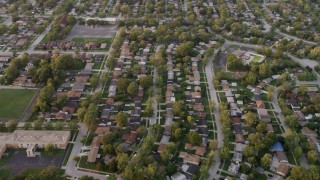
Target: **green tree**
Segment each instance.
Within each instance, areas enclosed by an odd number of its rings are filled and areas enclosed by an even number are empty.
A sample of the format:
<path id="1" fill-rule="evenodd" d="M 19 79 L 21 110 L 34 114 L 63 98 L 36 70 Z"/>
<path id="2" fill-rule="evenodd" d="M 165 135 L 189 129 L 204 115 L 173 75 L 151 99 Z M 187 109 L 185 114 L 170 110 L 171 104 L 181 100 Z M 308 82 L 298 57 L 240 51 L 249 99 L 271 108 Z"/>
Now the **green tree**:
<path id="1" fill-rule="evenodd" d="M 123 93 L 125 93 L 127 89 L 129 84 L 129 80 L 126 78 L 123 78 L 119 79 L 117 86 L 119 91 Z"/>
<path id="2" fill-rule="evenodd" d="M 117 127 L 120 127 L 121 128 L 126 126 L 127 124 L 127 122 L 128 114 L 124 112 L 118 112 L 115 118 L 117 123 Z"/>
<path id="3" fill-rule="evenodd" d="M 95 104 L 91 103 L 88 108 L 85 115 L 84 116 L 83 121 L 88 128 L 90 132 L 94 132 L 95 128 L 96 130 L 97 123 L 97 119 L 96 121 L 97 116 L 97 112 Z"/>
<path id="4" fill-rule="evenodd" d="M 201 139 L 198 133 L 199 132 L 193 131 L 191 131 L 187 134 L 188 142 L 194 145 L 199 144 L 200 144 Z"/>
<path id="5" fill-rule="evenodd" d="M 256 119 L 256 114 L 250 111 L 248 111 L 245 116 L 244 121 L 247 126 L 252 126 L 257 120 L 256 121 L 257 117 Z"/>
<path id="6" fill-rule="evenodd" d="M 247 83 L 252 85 L 256 83 L 257 77 L 255 73 L 251 72 L 247 73 L 247 74 L 245 78 L 245 80 Z"/>
<path id="7" fill-rule="evenodd" d="M 232 70 L 230 71 L 236 70 L 234 71 L 244 70 L 244 66 L 242 61 L 234 55 L 232 54 L 228 54 L 227 57 L 227 66 L 228 70 Z"/>
<path id="8" fill-rule="evenodd" d="M 154 111 L 153 106 L 153 102 L 152 98 L 149 97 L 146 103 L 146 106 L 144 112 L 147 117 L 149 117 L 153 116 Z"/>
<path id="9" fill-rule="evenodd" d="M 17 120 L 9 120 L 7 124 L 8 131 L 11 132 L 12 132 L 17 128 L 18 122 Z"/>
<path id="10" fill-rule="evenodd" d="M 127 93 L 131 95 L 132 96 L 138 95 L 137 94 L 138 86 L 136 82 L 134 81 L 132 82 L 131 82 L 127 88 Z"/>
<path id="11" fill-rule="evenodd" d="M 121 153 L 117 155 L 117 159 L 118 163 L 117 166 L 119 170 L 126 167 L 129 161 L 129 159 L 128 154 L 122 153 Z"/>
<path id="12" fill-rule="evenodd" d="M 314 150 L 310 150 L 307 154 L 307 158 L 310 163 L 312 164 L 316 164 L 318 161 L 318 155 L 316 151 Z"/>
<path id="13" fill-rule="evenodd" d="M 212 140 L 209 142 L 209 146 L 211 150 L 217 150 L 218 148 L 218 144 L 217 140 Z"/>
<path id="14" fill-rule="evenodd" d="M 193 55 L 193 49 L 194 45 L 193 42 L 189 41 L 188 41 L 184 43 L 181 43 L 177 48 L 177 53 L 180 57 L 191 56 Z"/>
<path id="15" fill-rule="evenodd" d="M 175 101 L 173 104 L 173 111 L 175 116 L 179 116 L 182 108 L 182 102 L 180 101 Z"/>
<path id="16" fill-rule="evenodd" d="M 42 128 L 43 123 L 41 119 L 37 119 L 39 120 L 35 120 L 33 123 L 33 128 L 36 130 L 41 130 Z"/>
<path id="17" fill-rule="evenodd" d="M 227 160 L 231 158 L 230 151 L 228 147 L 226 146 L 224 146 L 219 149 L 219 153 L 221 158 Z"/>
<path id="18" fill-rule="evenodd" d="M 285 117 L 285 122 L 289 127 L 293 129 L 297 128 L 299 122 L 298 118 L 294 115 L 290 115 Z"/>
<path id="19" fill-rule="evenodd" d="M 47 146 L 46 144 L 44 148 L 45 152 L 52 152 L 54 149 L 54 145 L 52 144 L 47 144 Z"/>
<path id="20" fill-rule="evenodd" d="M 270 167 L 271 161 L 271 155 L 267 153 L 265 154 L 264 155 L 261 159 L 261 163 L 262 167 L 265 167 L 263 168 L 268 169 L 269 165 Z"/>
<path id="21" fill-rule="evenodd" d="M 144 76 L 139 79 L 139 82 L 141 86 L 145 89 L 147 89 L 152 86 L 153 82 L 153 77 L 149 75 L 145 76 Z"/>
<path id="22" fill-rule="evenodd" d="M 95 75 L 93 75 L 90 79 L 90 84 L 93 88 L 94 89 L 95 89 L 99 82 L 99 77 Z"/>

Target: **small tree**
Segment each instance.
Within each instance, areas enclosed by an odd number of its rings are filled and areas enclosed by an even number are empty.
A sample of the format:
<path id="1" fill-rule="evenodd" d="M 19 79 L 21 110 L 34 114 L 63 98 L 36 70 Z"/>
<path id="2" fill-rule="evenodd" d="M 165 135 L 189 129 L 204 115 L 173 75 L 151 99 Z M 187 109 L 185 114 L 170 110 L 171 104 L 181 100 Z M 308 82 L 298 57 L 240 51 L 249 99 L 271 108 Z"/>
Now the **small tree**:
<path id="1" fill-rule="evenodd" d="M 18 124 L 18 121 L 16 120 L 9 120 L 8 123 L 7 127 L 9 132 L 13 132 L 16 128 Z"/>
<path id="2" fill-rule="evenodd" d="M 74 156 L 73 160 L 77 162 L 81 159 L 80 158 L 79 156 Z"/>
<path id="3" fill-rule="evenodd" d="M 54 149 L 54 145 L 52 144 L 47 144 L 44 149 L 46 153 L 47 152 L 52 152 Z"/>
<path id="4" fill-rule="evenodd" d="M 194 131 L 190 131 L 187 136 L 188 138 L 189 143 L 194 144 L 192 145 L 199 144 L 200 143 L 201 139 L 198 133 L 199 132 Z"/>
<path id="5" fill-rule="evenodd" d="M 271 160 L 271 155 L 267 153 L 265 154 L 264 155 L 261 159 L 261 165 L 266 169 L 270 166 Z"/>

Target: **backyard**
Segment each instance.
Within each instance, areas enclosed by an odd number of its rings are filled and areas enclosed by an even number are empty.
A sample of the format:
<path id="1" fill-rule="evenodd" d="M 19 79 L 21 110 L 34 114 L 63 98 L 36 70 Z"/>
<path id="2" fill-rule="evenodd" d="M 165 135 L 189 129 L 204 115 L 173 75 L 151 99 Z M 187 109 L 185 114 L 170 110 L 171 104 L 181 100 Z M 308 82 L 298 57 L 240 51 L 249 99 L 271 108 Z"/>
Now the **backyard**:
<path id="1" fill-rule="evenodd" d="M 0 120 L 15 119 L 19 119 L 19 118 L 23 113 L 35 95 L 36 94 L 36 90 L 25 89 L 21 90 L 5 89 L 0 89 Z"/>

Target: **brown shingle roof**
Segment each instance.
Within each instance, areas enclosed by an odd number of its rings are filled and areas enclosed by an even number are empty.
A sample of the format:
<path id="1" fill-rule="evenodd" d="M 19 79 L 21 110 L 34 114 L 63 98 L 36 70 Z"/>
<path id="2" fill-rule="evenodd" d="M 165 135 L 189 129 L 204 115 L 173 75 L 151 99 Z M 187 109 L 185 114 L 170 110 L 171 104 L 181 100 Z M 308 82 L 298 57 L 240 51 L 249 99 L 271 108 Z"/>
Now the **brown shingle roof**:
<path id="1" fill-rule="evenodd" d="M 196 150 L 195 154 L 198 155 L 203 156 L 204 155 L 206 151 L 205 147 L 199 146 L 196 148 Z"/>
<path id="2" fill-rule="evenodd" d="M 124 141 L 130 144 L 132 144 L 136 141 L 138 134 L 136 133 L 127 133 L 129 134 L 124 134 L 122 137 L 123 140 L 126 140 Z"/>

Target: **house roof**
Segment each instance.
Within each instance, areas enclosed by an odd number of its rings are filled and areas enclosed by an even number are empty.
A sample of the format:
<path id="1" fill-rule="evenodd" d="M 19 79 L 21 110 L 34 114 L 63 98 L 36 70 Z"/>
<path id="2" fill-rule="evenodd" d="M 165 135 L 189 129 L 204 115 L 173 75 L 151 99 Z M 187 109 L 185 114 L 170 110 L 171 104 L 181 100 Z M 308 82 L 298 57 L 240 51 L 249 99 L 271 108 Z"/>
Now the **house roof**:
<path id="1" fill-rule="evenodd" d="M 171 176 L 171 179 L 174 180 L 187 180 L 186 176 L 183 174 L 179 172 L 177 172 Z"/>
<path id="2" fill-rule="evenodd" d="M 270 121 L 270 115 L 268 113 L 267 109 L 257 109 L 258 114 L 260 119 L 263 121 Z"/>
<path id="3" fill-rule="evenodd" d="M 235 124 L 231 126 L 233 126 L 233 131 L 236 133 L 244 133 L 242 131 L 243 129 L 241 125 L 239 124 Z"/>
<path id="4" fill-rule="evenodd" d="M 185 144 L 185 149 L 191 149 L 192 148 L 192 144 L 188 143 Z"/>
<path id="5" fill-rule="evenodd" d="M 279 167 L 277 169 L 277 173 L 282 176 L 286 176 L 288 174 L 289 170 L 289 165 L 285 163 L 280 163 Z"/>
<path id="6" fill-rule="evenodd" d="M 126 133 L 128 134 L 123 134 L 122 139 L 126 141 L 124 142 L 130 143 L 128 144 L 133 144 L 136 140 L 138 136 L 138 134 L 136 133 Z"/>
<path id="7" fill-rule="evenodd" d="M 110 132 L 110 127 L 97 127 L 94 133 L 95 134 L 99 135 L 106 134 Z"/>
<path id="8" fill-rule="evenodd" d="M 270 150 L 273 152 L 280 151 L 284 151 L 284 149 L 281 142 L 278 142 L 272 146 Z"/>
<path id="9" fill-rule="evenodd" d="M 303 127 L 301 131 L 304 135 L 311 136 L 317 136 L 317 133 L 315 131 L 311 130 L 307 127 Z"/>
<path id="10" fill-rule="evenodd" d="M 196 148 L 196 150 L 195 154 L 201 156 L 203 156 L 204 155 L 206 151 L 205 147 L 199 146 Z"/>
<path id="11" fill-rule="evenodd" d="M 200 161 L 201 157 L 200 159 L 200 156 L 186 153 L 187 152 L 180 152 L 179 156 L 183 158 L 185 162 L 197 165 L 199 165 Z"/>
<path id="12" fill-rule="evenodd" d="M 265 109 L 265 105 L 263 101 L 261 100 L 256 100 L 256 102 L 257 108 L 261 109 Z"/>
<path id="13" fill-rule="evenodd" d="M 276 153 L 277 159 L 278 157 L 279 162 L 288 162 L 288 159 L 285 152 L 283 151 L 277 151 Z"/>
<path id="14" fill-rule="evenodd" d="M 241 123 L 241 119 L 238 117 L 232 117 L 232 124 L 240 124 Z"/>
<path id="15" fill-rule="evenodd" d="M 164 151 L 165 150 L 167 145 L 165 144 L 160 144 L 158 147 L 157 151 L 160 153 Z"/>
<path id="16" fill-rule="evenodd" d="M 243 134 L 235 134 L 235 138 L 237 143 L 243 143 L 244 141 L 244 139 Z"/>
<path id="17" fill-rule="evenodd" d="M 234 152 L 232 160 L 233 161 L 237 163 L 241 162 L 242 160 L 242 154 L 238 152 Z"/>
<path id="18" fill-rule="evenodd" d="M 272 124 L 267 124 L 266 127 L 267 132 L 270 132 L 268 133 L 273 132 L 274 132 L 274 128 L 273 128 Z"/>

